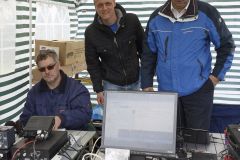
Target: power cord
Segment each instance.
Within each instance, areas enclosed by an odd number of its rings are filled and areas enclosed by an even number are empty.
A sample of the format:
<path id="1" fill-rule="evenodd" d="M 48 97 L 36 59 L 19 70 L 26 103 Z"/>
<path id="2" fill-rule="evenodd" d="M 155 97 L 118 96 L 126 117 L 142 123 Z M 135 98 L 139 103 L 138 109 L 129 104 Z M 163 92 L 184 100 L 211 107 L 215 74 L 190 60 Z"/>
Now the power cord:
<path id="1" fill-rule="evenodd" d="M 96 145 L 99 139 L 101 139 L 101 136 L 99 136 L 94 143 L 94 144 L 92 148 L 91 153 L 93 153 Z"/>
<path id="2" fill-rule="evenodd" d="M 84 154 L 84 156 L 82 158 L 82 160 L 85 160 L 85 158 L 90 157 L 91 160 L 93 160 L 93 157 L 100 159 L 98 160 L 103 160 L 103 158 L 96 154 L 92 153 L 88 153 Z"/>

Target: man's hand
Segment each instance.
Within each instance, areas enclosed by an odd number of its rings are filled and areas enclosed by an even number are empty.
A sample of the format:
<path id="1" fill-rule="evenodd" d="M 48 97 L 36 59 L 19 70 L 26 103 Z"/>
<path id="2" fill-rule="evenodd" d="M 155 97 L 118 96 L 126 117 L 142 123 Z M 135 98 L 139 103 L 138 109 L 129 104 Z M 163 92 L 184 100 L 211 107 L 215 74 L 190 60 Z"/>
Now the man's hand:
<path id="1" fill-rule="evenodd" d="M 104 103 L 104 96 L 103 92 L 99 92 L 98 94 L 97 92 L 97 100 L 98 104 L 103 105 Z"/>
<path id="2" fill-rule="evenodd" d="M 56 130 L 60 127 L 61 123 L 61 118 L 59 116 L 55 116 L 55 123 L 53 129 L 54 130 Z"/>
<path id="3" fill-rule="evenodd" d="M 143 91 L 149 92 L 153 92 L 154 91 L 153 87 L 146 87 L 148 88 L 144 88 Z"/>
<path id="4" fill-rule="evenodd" d="M 209 77 L 211 80 L 214 86 L 215 86 L 219 83 L 219 79 L 216 77 L 212 75 L 209 76 Z"/>

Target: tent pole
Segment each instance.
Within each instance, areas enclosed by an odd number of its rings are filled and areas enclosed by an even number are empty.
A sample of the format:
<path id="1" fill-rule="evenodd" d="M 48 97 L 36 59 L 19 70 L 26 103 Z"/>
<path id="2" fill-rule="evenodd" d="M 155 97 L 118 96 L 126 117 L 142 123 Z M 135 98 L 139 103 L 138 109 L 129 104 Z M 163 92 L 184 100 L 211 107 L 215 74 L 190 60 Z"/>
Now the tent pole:
<path id="1" fill-rule="evenodd" d="M 29 87 L 31 90 L 32 86 L 32 0 L 29 0 Z"/>

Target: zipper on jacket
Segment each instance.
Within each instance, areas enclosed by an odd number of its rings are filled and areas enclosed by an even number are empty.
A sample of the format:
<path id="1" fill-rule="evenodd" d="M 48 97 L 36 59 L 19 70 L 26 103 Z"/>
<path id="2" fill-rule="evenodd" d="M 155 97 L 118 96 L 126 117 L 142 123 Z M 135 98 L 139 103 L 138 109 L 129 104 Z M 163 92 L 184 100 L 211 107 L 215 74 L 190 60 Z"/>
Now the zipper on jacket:
<path id="1" fill-rule="evenodd" d="M 200 75 L 201 79 L 205 79 L 204 78 L 202 74 L 203 70 L 203 65 L 199 59 L 197 59 L 197 60 L 200 65 Z"/>
<path id="2" fill-rule="evenodd" d="M 114 36 L 114 42 L 117 47 L 118 48 L 119 48 L 116 38 L 116 36 Z"/>
<path id="3" fill-rule="evenodd" d="M 167 53 L 168 43 L 169 37 L 166 37 L 165 42 L 165 48 L 164 61 L 165 63 L 167 60 L 168 51 Z"/>
<path id="4" fill-rule="evenodd" d="M 124 66 L 124 64 L 123 64 L 121 55 L 118 51 L 118 53 L 120 60 L 121 63 L 123 68 L 123 73 L 125 77 L 125 84 L 127 84 L 127 76 Z M 119 46 L 117 42 L 116 35 L 115 33 L 114 40 L 115 45 L 116 43 L 117 49 L 119 49 Z"/>

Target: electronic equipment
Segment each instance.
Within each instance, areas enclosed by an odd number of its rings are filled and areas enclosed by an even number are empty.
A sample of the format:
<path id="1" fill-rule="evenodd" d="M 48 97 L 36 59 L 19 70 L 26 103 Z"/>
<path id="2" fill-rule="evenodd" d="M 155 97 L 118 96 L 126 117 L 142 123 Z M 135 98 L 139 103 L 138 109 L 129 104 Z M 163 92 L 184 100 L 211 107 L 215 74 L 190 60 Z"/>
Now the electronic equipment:
<path id="1" fill-rule="evenodd" d="M 217 160 L 217 155 L 215 154 L 210 153 L 196 152 L 192 152 L 192 158 L 190 159 L 195 160 Z"/>
<path id="2" fill-rule="evenodd" d="M 0 126 L 0 149 L 8 149 L 12 146 L 15 141 L 15 134 L 14 127 L 12 126 Z"/>
<path id="3" fill-rule="evenodd" d="M 23 128 L 22 124 L 20 120 L 15 121 L 17 122 L 12 121 L 8 121 L 3 125 L 8 126 L 13 126 L 16 134 L 20 136 L 21 137 L 22 136 Z"/>
<path id="4" fill-rule="evenodd" d="M 35 138 L 38 134 L 38 138 L 44 140 L 42 139 L 47 139 L 47 138 L 51 132 L 55 122 L 55 120 L 54 116 L 33 116 L 31 117 L 30 117 L 26 125 L 23 129 L 23 137 L 28 138 Z"/>
<path id="5" fill-rule="evenodd" d="M 11 159 L 10 156 L 10 149 L 6 149 L 4 150 L 0 149 L 0 160 L 7 160 Z"/>
<path id="6" fill-rule="evenodd" d="M 184 141 L 184 142 L 198 144 L 208 144 L 210 143 L 210 139 L 209 132 L 208 130 L 197 129 L 186 128 L 182 129 L 182 134 Z"/>
<path id="7" fill-rule="evenodd" d="M 227 146 L 228 154 L 232 156 L 230 157 L 233 157 L 234 160 L 240 160 L 240 153 L 235 150 L 235 148 L 233 148 L 229 143 Z"/>
<path id="8" fill-rule="evenodd" d="M 52 131 L 51 135 L 50 136 L 47 140 L 43 141 L 36 141 L 35 146 L 36 147 L 33 147 L 34 143 L 32 143 L 25 145 L 28 142 L 32 140 L 27 138 L 23 139 L 14 145 L 13 146 L 11 151 L 13 157 L 14 153 L 15 154 L 14 158 L 19 159 L 34 159 L 34 157 L 38 160 L 42 159 L 46 160 L 50 160 L 65 144 L 68 140 L 68 138 L 67 131 Z M 35 148 L 35 153 L 33 149 L 33 148 Z M 17 152 L 17 153 L 14 152 L 18 151 Z"/>
<path id="9" fill-rule="evenodd" d="M 176 137 L 177 115 L 177 101 L 178 97 L 177 93 L 169 92 L 149 92 L 127 91 L 106 91 L 104 95 L 105 95 L 105 103 L 103 117 L 102 148 L 113 148 L 126 149 L 130 150 L 130 155 L 136 154 L 141 155 L 157 155 L 161 156 L 166 157 L 176 156 Z"/>
<path id="10" fill-rule="evenodd" d="M 240 157 L 240 125 L 235 124 L 231 124 L 227 126 L 226 135 L 226 139 L 228 143 L 228 147 L 230 152 L 230 154 L 239 159 Z"/>

